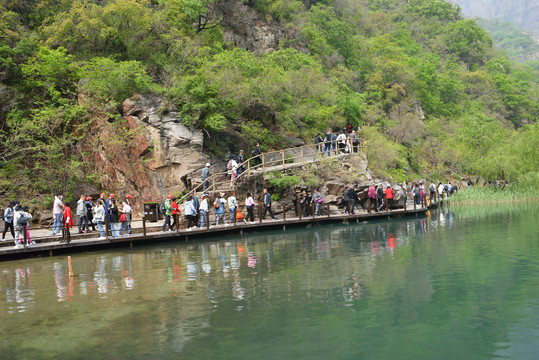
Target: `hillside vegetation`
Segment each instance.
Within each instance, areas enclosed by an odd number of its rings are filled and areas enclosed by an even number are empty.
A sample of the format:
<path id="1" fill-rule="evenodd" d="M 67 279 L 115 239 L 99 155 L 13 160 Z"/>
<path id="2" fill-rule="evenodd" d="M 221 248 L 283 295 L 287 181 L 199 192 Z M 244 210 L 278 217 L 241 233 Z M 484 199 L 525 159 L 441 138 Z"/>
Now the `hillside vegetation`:
<path id="1" fill-rule="evenodd" d="M 183 123 L 205 129 L 210 136 L 238 128 L 246 138 L 262 143 L 263 150 L 287 145 L 283 135 L 300 137 L 311 143 L 316 132 L 351 124 L 362 128 L 362 137 L 369 142 L 368 155 L 371 168 L 379 175 L 391 176 L 396 180 L 421 177 L 442 177 L 469 174 L 539 185 L 538 70 L 514 63 L 492 47 L 492 38 L 473 20 L 463 19 L 459 9 L 442 0 L 225 0 L 108 0 L 98 1 L 48 0 L 0 1 L 0 160 L 1 186 L 15 196 L 66 190 L 76 181 L 99 181 L 99 174 L 88 170 L 88 152 L 100 144 L 86 144 L 88 132 L 96 132 L 95 118 L 104 114 L 121 129 L 121 101 L 137 92 L 159 93 L 180 110 Z M 237 48 L 224 40 L 223 29 L 236 30 L 231 17 L 240 10 L 257 20 L 280 26 L 286 35 L 277 50 L 260 55 Z"/>

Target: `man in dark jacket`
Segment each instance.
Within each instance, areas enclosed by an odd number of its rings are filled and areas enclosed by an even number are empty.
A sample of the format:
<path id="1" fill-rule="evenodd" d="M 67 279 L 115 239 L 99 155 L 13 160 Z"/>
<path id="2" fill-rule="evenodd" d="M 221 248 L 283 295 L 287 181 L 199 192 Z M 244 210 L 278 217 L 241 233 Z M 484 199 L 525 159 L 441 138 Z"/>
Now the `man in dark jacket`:
<path id="1" fill-rule="evenodd" d="M 275 220 L 271 207 L 271 195 L 266 188 L 263 191 L 264 195 L 263 196 L 263 202 L 264 208 L 262 218 L 262 220 L 264 220 L 266 215 L 266 212 L 268 212 L 273 221 L 274 220 Z"/>
<path id="2" fill-rule="evenodd" d="M 354 209 L 357 197 L 357 193 L 355 189 L 354 188 L 350 188 L 348 192 L 348 194 L 350 205 L 350 212 L 351 214 L 355 214 Z"/>
<path id="3" fill-rule="evenodd" d="M 252 152 L 252 156 L 255 157 L 253 161 L 254 163 L 253 165 L 255 166 L 261 164 L 262 164 L 262 160 L 260 156 L 261 154 L 260 146 L 258 142 L 257 142 L 253 151 Z"/>
<path id="4" fill-rule="evenodd" d="M 384 195 L 383 185 L 381 184 L 379 184 L 376 190 L 378 205 L 377 211 L 381 211 L 383 209 L 384 203 Z"/>
<path id="5" fill-rule="evenodd" d="M 349 186 L 345 186 L 345 189 L 343 193 L 343 202 L 345 206 L 345 214 L 348 214 L 349 210 L 351 210 L 350 207 L 349 190 L 350 190 Z"/>

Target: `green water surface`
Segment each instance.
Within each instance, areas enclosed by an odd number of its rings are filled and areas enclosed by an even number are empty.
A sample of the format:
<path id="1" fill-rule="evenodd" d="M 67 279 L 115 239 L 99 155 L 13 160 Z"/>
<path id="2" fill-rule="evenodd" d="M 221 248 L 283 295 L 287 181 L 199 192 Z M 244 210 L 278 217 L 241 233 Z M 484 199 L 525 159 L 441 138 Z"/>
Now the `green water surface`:
<path id="1" fill-rule="evenodd" d="M 456 207 L 432 213 L 428 216 L 277 231 L 209 239 L 192 243 L 169 243 L 109 251 L 72 254 L 74 278 L 69 279 L 67 256 L 0 262 L 0 359 L 504 359 L 538 359 L 539 350 L 539 206 L 534 204 Z"/>

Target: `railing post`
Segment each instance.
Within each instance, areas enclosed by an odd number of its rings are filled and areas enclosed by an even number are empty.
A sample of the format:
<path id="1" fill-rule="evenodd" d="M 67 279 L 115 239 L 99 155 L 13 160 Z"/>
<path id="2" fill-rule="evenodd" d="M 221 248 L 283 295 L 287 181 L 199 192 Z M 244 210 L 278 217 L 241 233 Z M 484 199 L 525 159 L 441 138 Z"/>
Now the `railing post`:
<path id="1" fill-rule="evenodd" d="M 142 219 L 143 231 L 143 236 L 146 237 L 146 219 L 145 215 Z"/>
<path id="2" fill-rule="evenodd" d="M 328 204 L 326 204 L 327 217 L 330 218 L 330 205 Z"/>
<path id="3" fill-rule="evenodd" d="M 389 210 L 389 203 L 386 197 L 386 212 L 390 211 Z"/>
<path id="4" fill-rule="evenodd" d="M 284 169 L 285 163 L 285 154 L 284 150 L 279 151 L 281 152 L 282 158 L 282 165 Z"/>
<path id="5" fill-rule="evenodd" d="M 297 205 L 298 209 L 298 214 L 299 220 L 302 220 L 302 208 L 300 203 L 298 201 Z"/>
<path id="6" fill-rule="evenodd" d="M 350 199 L 347 203 L 347 212 L 349 216 L 350 214 L 350 209 L 351 211 L 350 206 Z"/>
<path id="7" fill-rule="evenodd" d="M 212 183 L 213 191 L 215 191 L 215 175 L 213 175 L 212 178 Z"/>
<path id="8" fill-rule="evenodd" d="M 250 173 L 250 160 L 251 162 L 250 158 L 247 162 L 247 170 L 248 176 L 252 175 Z"/>
<path id="9" fill-rule="evenodd" d="M 27 231 L 27 227 L 28 226 L 24 225 L 22 230 L 23 232 L 23 245 L 24 247 L 28 247 Z"/>
<path id="10" fill-rule="evenodd" d="M 175 220 L 176 230 L 178 234 L 180 231 L 180 220 L 178 214 L 176 214 L 178 213 L 174 214 Z M 195 226 L 197 225 L 196 223 Z"/>
<path id="11" fill-rule="evenodd" d="M 368 200 L 368 213 L 371 214 L 371 206 L 372 200 L 370 197 Z"/>
<path id="12" fill-rule="evenodd" d="M 405 191 L 404 201 L 405 199 L 404 204 L 404 210 L 406 213 L 407 209 L 407 195 Z"/>
<path id="13" fill-rule="evenodd" d="M 415 197 L 414 195 L 413 201 L 414 207 L 414 212 L 416 209 L 416 204 Z"/>
<path id="14" fill-rule="evenodd" d="M 299 149 L 301 149 L 301 161 L 303 165 L 304 162 L 304 150 L 303 152 L 304 147 L 303 146 Z"/>
<path id="15" fill-rule="evenodd" d="M 286 205 L 283 205 L 283 221 L 286 221 Z"/>
<path id="16" fill-rule="evenodd" d="M 238 210 L 236 206 L 234 209 L 233 220 L 233 224 L 236 225 L 237 219 L 237 210 Z"/>
<path id="17" fill-rule="evenodd" d="M 264 153 L 261 154 L 262 160 L 262 169 L 264 173 L 265 171 L 265 158 Z"/>
<path id="18" fill-rule="evenodd" d="M 312 214 L 313 220 L 314 222 L 315 214 L 315 204 L 313 201 L 311 208 L 312 206 Z"/>
<path id="19" fill-rule="evenodd" d="M 109 224 L 108 219 L 105 218 L 105 223 L 106 227 L 105 238 L 108 238 L 109 234 Z"/>
<path id="20" fill-rule="evenodd" d="M 259 214 L 259 222 L 262 223 L 262 208 L 263 204 L 262 207 L 260 204 L 259 206 L 259 212 L 258 210 Z"/>

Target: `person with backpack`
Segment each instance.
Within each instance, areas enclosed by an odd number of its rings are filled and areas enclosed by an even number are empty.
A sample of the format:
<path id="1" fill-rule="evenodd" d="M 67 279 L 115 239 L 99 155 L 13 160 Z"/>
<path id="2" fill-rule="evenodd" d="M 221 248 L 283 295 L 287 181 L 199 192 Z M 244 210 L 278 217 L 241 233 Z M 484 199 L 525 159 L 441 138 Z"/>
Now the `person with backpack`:
<path id="1" fill-rule="evenodd" d="M 394 196 L 394 192 L 390 185 L 388 185 L 385 191 L 386 199 L 388 208 L 391 212 L 392 203 Z"/>
<path id="2" fill-rule="evenodd" d="M 253 161 L 253 165 L 256 166 L 262 164 L 262 160 L 260 156 L 262 152 L 261 152 L 259 143 L 257 142 L 252 152 L 252 156 L 254 157 Z"/>
<path id="3" fill-rule="evenodd" d="M 254 213 L 253 209 L 256 204 L 250 192 L 248 192 L 247 195 L 245 202 L 245 204 L 247 211 L 247 219 L 246 219 L 248 222 L 250 218 L 251 220 L 249 221 L 253 222 L 254 222 Z"/>
<path id="4" fill-rule="evenodd" d="M 327 151 L 328 156 L 332 155 L 330 154 L 331 150 L 332 134 L 331 130 L 328 130 L 324 138 L 324 153 Z"/>
<path id="5" fill-rule="evenodd" d="M 172 214 L 172 210 L 171 201 L 174 197 L 172 195 L 168 195 L 167 199 L 165 200 L 161 206 L 161 210 L 165 217 L 161 232 L 164 233 L 166 232 L 166 228 L 168 225 L 169 229 L 169 232 L 173 232 L 173 230 L 171 226 L 171 221 L 170 219 Z"/>
<path id="6" fill-rule="evenodd" d="M 445 195 L 446 198 L 449 197 L 450 190 L 451 188 L 450 183 L 451 182 L 447 181 L 443 188 Z"/>
<path id="7" fill-rule="evenodd" d="M 12 235 L 13 239 L 15 239 L 14 224 L 13 225 L 14 212 L 13 207 L 15 206 L 15 202 L 11 202 L 10 201 L 4 212 L 3 220 L 4 222 L 4 228 L 3 232 L 2 241 L 6 241 L 5 238 L 6 233 L 8 229 L 9 229 Z"/>
<path id="8" fill-rule="evenodd" d="M 85 233 L 88 229 L 88 224 L 87 209 L 85 203 L 85 196 L 81 195 L 79 200 L 77 202 L 76 214 L 78 217 L 78 233 Z"/>
<path id="9" fill-rule="evenodd" d="M 384 196 L 385 194 L 383 188 L 383 184 L 380 183 L 377 187 L 376 190 L 376 195 L 378 203 L 377 211 L 381 211 L 383 210 L 384 202 Z"/>
<path id="10" fill-rule="evenodd" d="M 15 248 L 22 248 L 25 246 L 24 241 L 24 231 L 26 234 L 28 245 L 32 245 L 36 243 L 31 240 L 29 232 L 29 221 L 33 218 L 28 212 L 28 207 L 22 207 L 19 203 L 14 207 L 13 222 L 15 225 L 15 229 L 16 235 L 14 240 L 15 242 Z"/>
<path id="11" fill-rule="evenodd" d="M 376 189 L 374 184 L 369 187 L 367 196 L 372 207 L 377 211 L 376 195 Z"/>
<path id="12" fill-rule="evenodd" d="M 412 192 L 414 199 L 416 205 L 420 205 L 421 203 L 421 192 L 419 187 L 418 184 L 414 184 L 414 186 L 412 190 Z"/>
<path id="13" fill-rule="evenodd" d="M 437 198 L 435 196 L 436 190 L 436 186 L 433 181 L 429 186 L 430 200 L 433 201 Z"/>
<path id="14" fill-rule="evenodd" d="M 321 216 L 320 209 L 320 205 L 323 201 L 323 200 L 322 196 L 318 190 L 315 187 L 314 192 L 311 200 L 312 201 L 310 202 L 315 204 L 315 211 L 314 215 L 317 216 Z"/>
<path id="15" fill-rule="evenodd" d="M 215 220 L 216 225 L 219 225 L 220 219 L 223 219 L 223 223 L 226 224 L 225 213 L 225 206 L 226 200 L 224 199 L 225 193 L 221 192 L 218 196 L 216 200 L 214 202 L 215 213 L 216 221 Z"/>
<path id="16" fill-rule="evenodd" d="M 234 214 L 236 213 L 237 205 L 238 205 L 237 200 L 235 196 L 235 192 L 231 192 L 230 195 L 227 200 L 228 205 L 230 213 L 230 217 L 229 224 L 233 224 L 234 222 Z"/>
<path id="17" fill-rule="evenodd" d="M 171 203 L 172 211 L 171 210 L 172 223 L 170 227 L 173 229 L 176 229 L 176 221 L 177 215 L 181 214 L 181 212 L 179 209 L 179 207 L 176 201 L 177 200 L 175 197 L 171 199 Z"/>
<path id="18" fill-rule="evenodd" d="M 272 203 L 271 199 L 271 195 L 268 191 L 267 188 L 263 188 L 263 207 L 264 207 L 263 211 L 262 220 L 264 220 L 267 212 L 269 214 L 272 219 L 272 220 L 276 220 L 276 219 L 273 214 L 271 207 L 271 203 Z"/>

